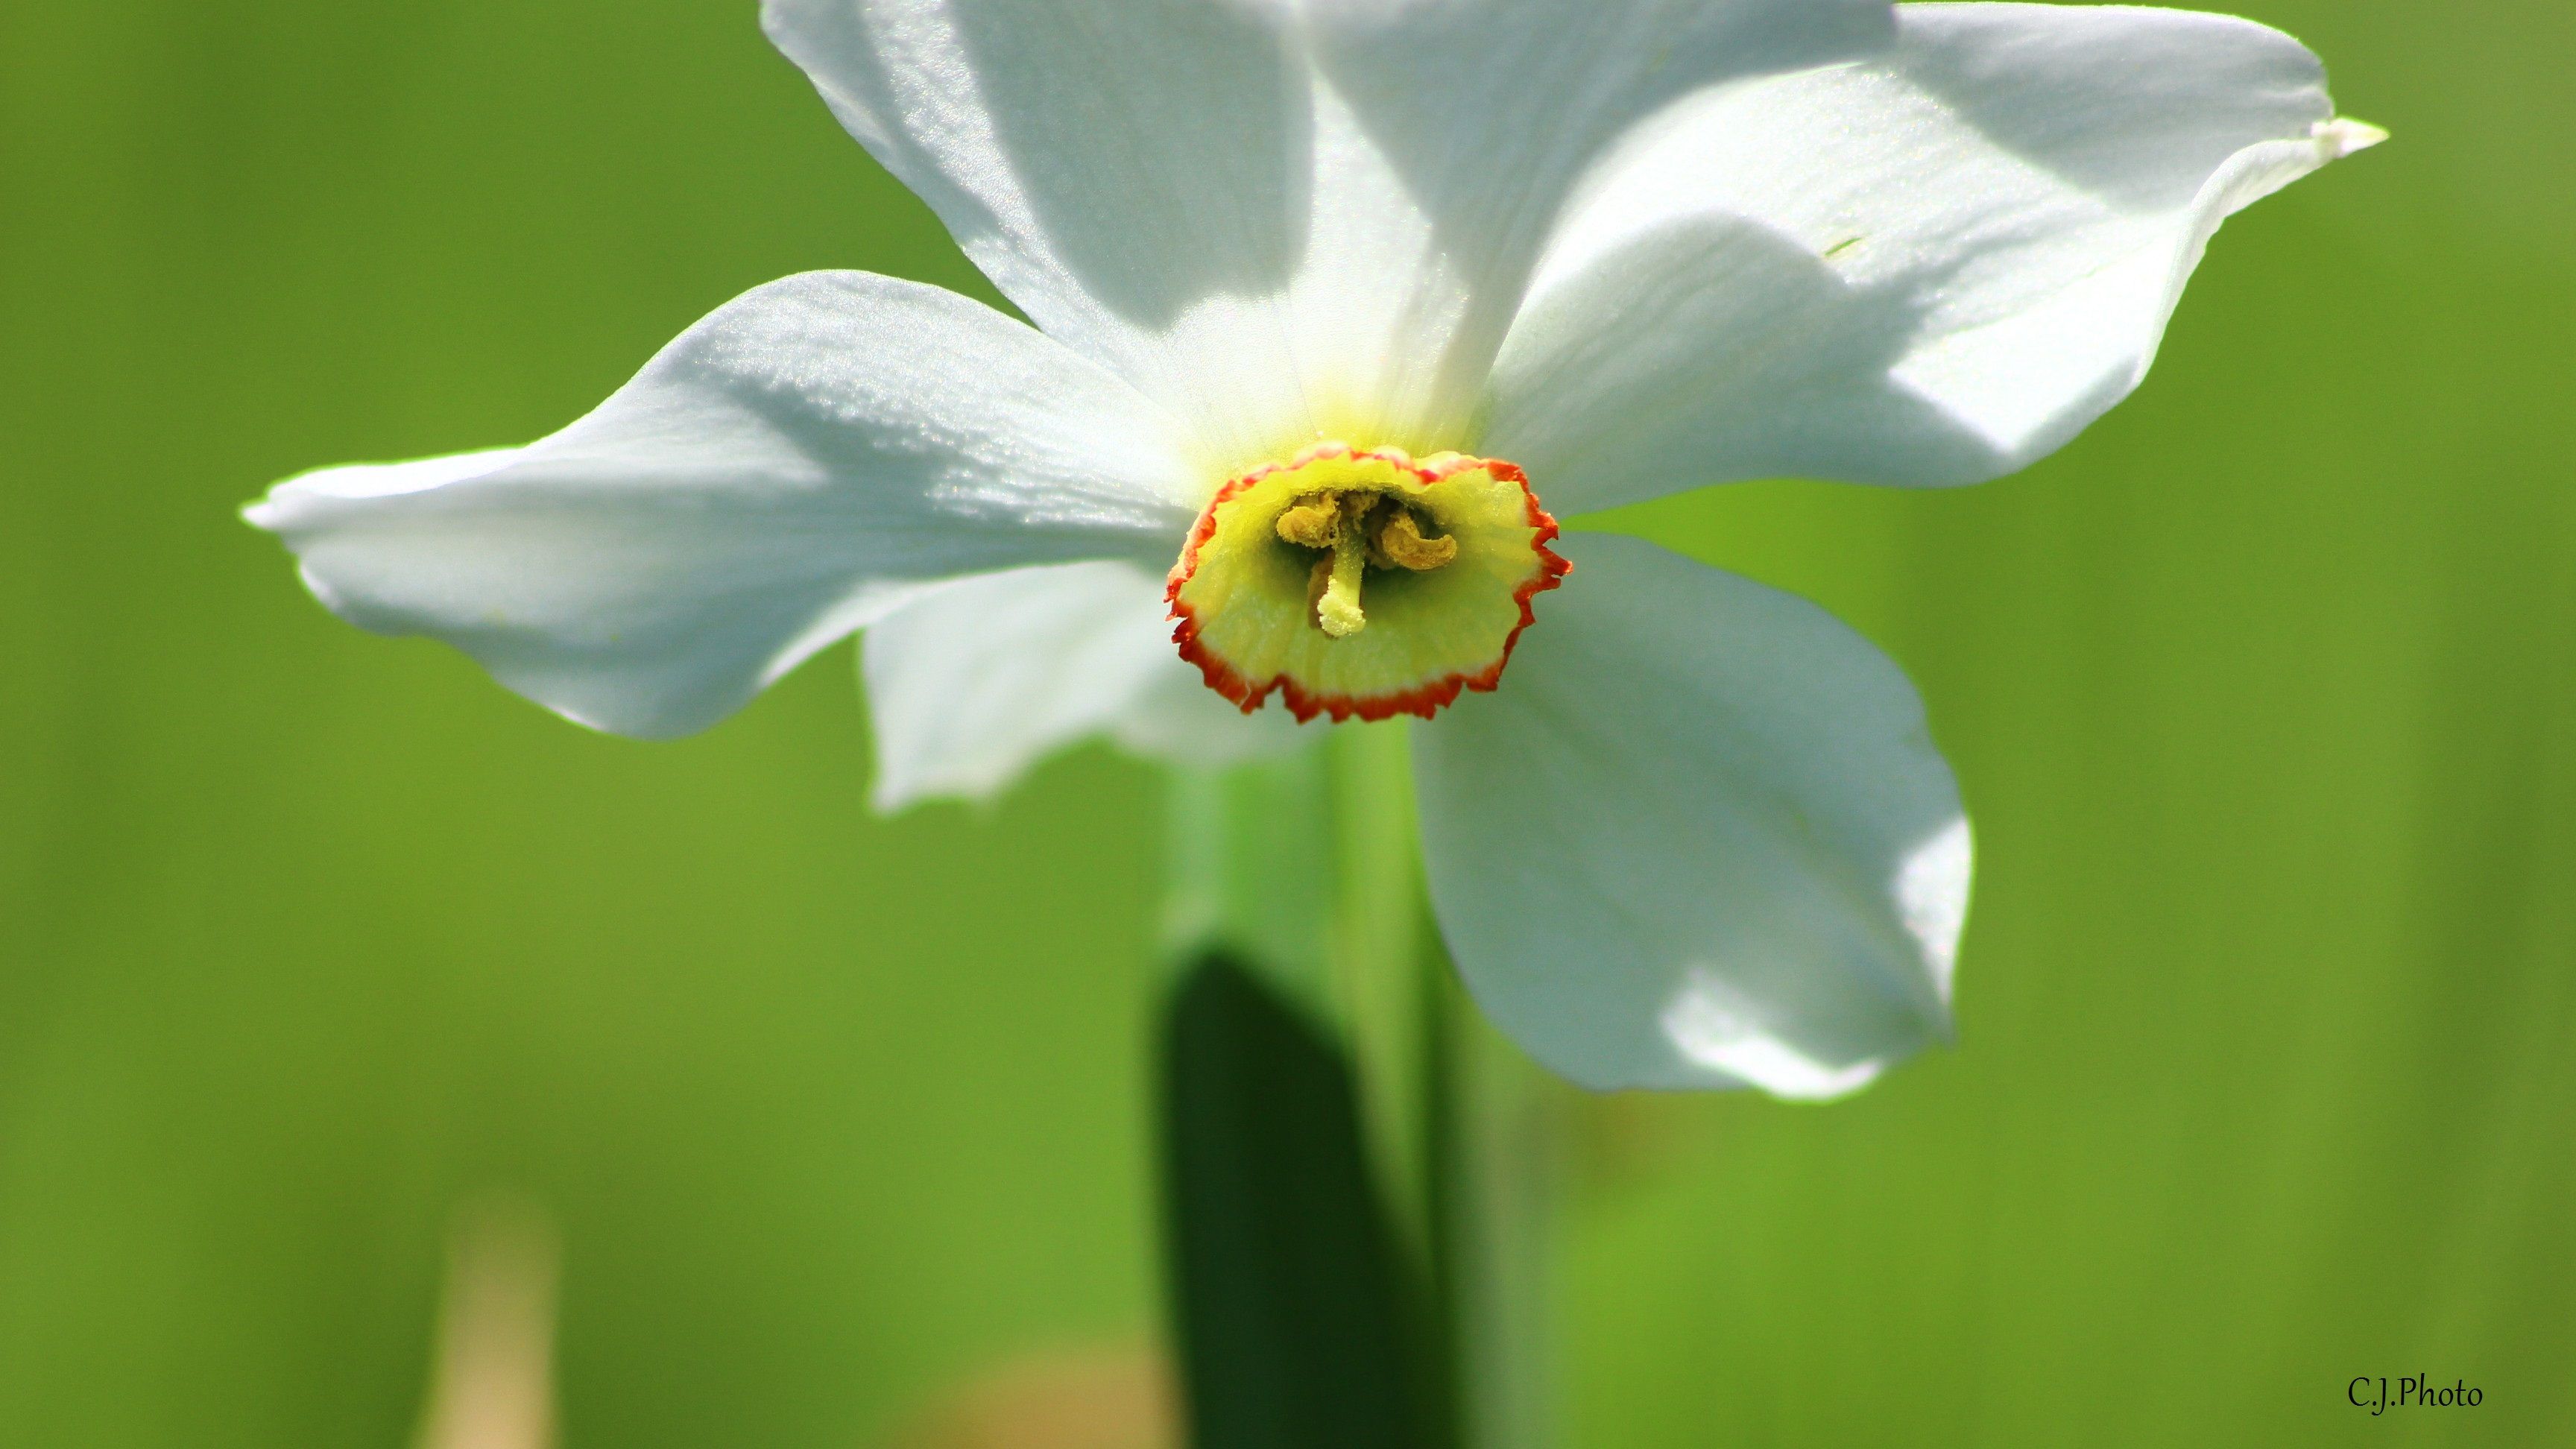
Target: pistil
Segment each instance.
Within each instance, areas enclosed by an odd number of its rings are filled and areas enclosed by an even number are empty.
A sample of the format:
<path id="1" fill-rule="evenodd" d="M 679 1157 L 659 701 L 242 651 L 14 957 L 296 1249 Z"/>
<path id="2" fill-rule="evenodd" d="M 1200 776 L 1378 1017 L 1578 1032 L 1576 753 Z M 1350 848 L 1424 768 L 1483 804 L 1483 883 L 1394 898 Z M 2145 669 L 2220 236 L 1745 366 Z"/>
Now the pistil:
<path id="1" fill-rule="evenodd" d="M 1316 626 L 1333 639 L 1344 638 L 1364 628 L 1366 622 L 1359 599 L 1367 560 L 1367 549 L 1358 528 L 1346 526 L 1337 531 L 1330 554 L 1316 561 L 1315 569 L 1325 582 L 1314 603 L 1313 616 Z"/>

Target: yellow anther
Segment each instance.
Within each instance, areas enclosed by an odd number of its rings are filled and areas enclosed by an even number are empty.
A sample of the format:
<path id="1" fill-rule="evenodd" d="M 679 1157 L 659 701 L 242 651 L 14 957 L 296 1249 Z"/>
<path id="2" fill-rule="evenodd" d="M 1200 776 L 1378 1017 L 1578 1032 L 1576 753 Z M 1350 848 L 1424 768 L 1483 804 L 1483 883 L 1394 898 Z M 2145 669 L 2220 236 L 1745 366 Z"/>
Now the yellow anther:
<path id="1" fill-rule="evenodd" d="M 1301 499 L 1280 515 L 1275 526 L 1278 537 L 1285 542 L 1312 549 L 1331 549 L 1339 533 L 1342 510 L 1342 496 L 1339 492 L 1327 491 Z"/>
<path id="2" fill-rule="evenodd" d="M 1388 510 L 1389 516 L 1376 531 L 1371 552 L 1402 568 L 1418 572 L 1440 568 L 1457 557 L 1458 545 L 1454 537 L 1425 538 L 1411 510 L 1399 506 Z"/>

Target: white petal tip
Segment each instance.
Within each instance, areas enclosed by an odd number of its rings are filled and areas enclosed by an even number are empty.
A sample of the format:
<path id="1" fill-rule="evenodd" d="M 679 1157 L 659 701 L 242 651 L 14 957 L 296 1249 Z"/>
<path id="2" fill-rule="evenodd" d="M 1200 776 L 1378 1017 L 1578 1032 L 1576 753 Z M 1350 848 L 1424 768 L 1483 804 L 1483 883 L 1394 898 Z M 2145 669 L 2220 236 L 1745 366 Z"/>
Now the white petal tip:
<path id="1" fill-rule="evenodd" d="M 525 450 L 503 447 L 399 462 L 333 465 L 300 473 L 274 484 L 264 496 L 243 506 L 240 514 L 250 525 L 279 534 L 296 525 L 321 500 L 368 500 L 414 493 L 464 481 L 496 471 Z"/>
<path id="2" fill-rule="evenodd" d="M 881 817 L 894 817 L 933 803 L 946 802 L 979 809 L 991 808 L 1014 779 L 881 779 L 870 791 L 871 812 Z"/>
<path id="3" fill-rule="evenodd" d="M 871 788 L 869 795 L 870 811 L 876 816 L 888 818 L 898 815 L 933 797 L 933 792 L 906 782 L 880 777 Z"/>
<path id="4" fill-rule="evenodd" d="M 2340 159 L 2388 140 L 2390 134 L 2386 129 L 2348 117 L 2339 117 L 2332 120 L 2317 123 L 2311 134 L 2327 160 Z"/>
<path id="5" fill-rule="evenodd" d="M 1666 1004 L 1658 1024 L 1666 1041 L 1695 1074 L 1706 1074 L 1721 1082 L 1741 1082 L 1788 1101 L 1830 1101 L 1856 1093 L 1927 1042 L 1950 1042 L 1950 1021 L 1946 1009 L 1927 1012 L 1912 1033 L 1901 1032 L 1880 1044 L 1882 1049 L 1866 1057 L 1834 1059 L 1814 1054 L 1752 1016 L 1738 992 L 1714 971 L 1693 971 L 1680 991 Z"/>

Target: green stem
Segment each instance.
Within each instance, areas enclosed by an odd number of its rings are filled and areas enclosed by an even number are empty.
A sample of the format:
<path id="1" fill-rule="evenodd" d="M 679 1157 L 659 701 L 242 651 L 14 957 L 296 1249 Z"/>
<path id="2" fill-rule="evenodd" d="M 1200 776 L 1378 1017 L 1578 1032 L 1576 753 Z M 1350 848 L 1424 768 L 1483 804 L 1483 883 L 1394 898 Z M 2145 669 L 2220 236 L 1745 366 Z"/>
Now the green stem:
<path id="1" fill-rule="evenodd" d="M 1556 1411 L 1552 1325 L 1553 1205 L 1561 1130 L 1557 1100 L 1538 1070 L 1476 1013 L 1453 978 L 1443 973 L 1447 1123 L 1442 1217 L 1447 1226 L 1447 1311 L 1454 1326 L 1461 1443 L 1476 1449 L 1544 1449 L 1555 1442 Z"/>
<path id="2" fill-rule="evenodd" d="M 1531 1449 L 1548 1442 L 1543 1305 L 1545 1152 L 1527 1066 L 1467 1006 L 1442 954 L 1423 886 L 1405 730 L 1400 724 L 1334 729 L 1320 748 L 1252 767 L 1175 774 L 1161 1077 L 1165 1202 L 1175 1326 L 1196 1449 L 1385 1444 L 1428 1449 Z"/>

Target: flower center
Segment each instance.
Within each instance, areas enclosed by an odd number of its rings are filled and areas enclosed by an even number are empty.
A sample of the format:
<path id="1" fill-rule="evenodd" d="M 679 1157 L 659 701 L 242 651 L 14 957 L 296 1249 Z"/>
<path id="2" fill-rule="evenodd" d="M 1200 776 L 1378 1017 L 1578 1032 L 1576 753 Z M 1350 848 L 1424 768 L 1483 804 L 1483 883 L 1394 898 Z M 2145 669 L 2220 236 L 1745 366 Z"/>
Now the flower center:
<path id="1" fill-rule="evenodd" d="M 1425 572 L 1443 567 L 1456 557 L 1459 547 L 1455 538 L 1426 536 L 1423 512 L 1388 492 L 1326 490 L 1294 500 L 1273 526 L 1280 541 L 1319 552 L 1310 570 L 1307 588 L 1311 622 L 1325 634 L 1337 639 L 1356 633 L 1367 625 L 1359 597 L 1368 568 Z"/>
<path id="2" fill-rule="evenodd" d="M 1220 489 L 1194 527 L 1167 588 L 1178 646 L 1211 686 L 1250 713 L 1278 691 L 1298 719 L 1432 715 L 1464 689 L 1493 689 L 1520 631 L 1533 621 L 1530 599 L 1557 584 L 1570 567 L 1545 546 L 1558 532 L 1516 466 L 1449 452 L 1417 461 L 1401 451 L 1328 443 L 1233 479 Z"/>

